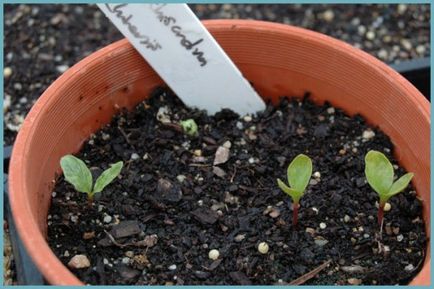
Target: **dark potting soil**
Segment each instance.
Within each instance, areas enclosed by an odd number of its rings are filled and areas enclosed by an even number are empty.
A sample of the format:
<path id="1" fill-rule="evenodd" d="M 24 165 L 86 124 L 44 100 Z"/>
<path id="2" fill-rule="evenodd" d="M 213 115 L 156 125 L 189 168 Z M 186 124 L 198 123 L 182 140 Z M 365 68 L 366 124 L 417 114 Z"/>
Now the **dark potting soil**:
<path id="1" fill-rule="evenodd" d="M 149 100 L 142 103 L 132 112 L 124 112 L 116 116 L 109 125 L 90 138 L 78 155 L 87 162 L 96 176 L 111 163 L 123 160 L 125 164 L 120 176 L 96 197 L 92 207 L 87 207 L 86 194 L 76 192 L 61 176 L 57 181 L 48 218 L 48 240 L 54 252 L 66 266 L 75 255 L 85 255 L 91 263 L 89 267 L 71 270 L 86 284 L 287 284 L 323 264 L 330 264 L 304 284 L 406 284 L 420 271 L 423 262 L 427 240 L 421 215 L 422 203 L 411 186 L 390 200 L 391 210 L 385 213 L 384 227 L 381 240 L 376 217 L 378 196 L 366 182 L 364 175 L 364 156 L 370 150 L 382 150 L 393 162 L 393 147 L 388 137 L 377 129 L 369 127 L 360 116 L 350 117 L 329 105 L 317 106 L 306 97 L 301 101 L 284 99 L 275 107 L 268 105 L 266 111 L 255 117 L 239 117 L 228 109 L 209 117 L 200 111 L 187 108 L 169 91 L 159 88 Z M 291 199 L 277 187 L 276 178 L 286 179 L 286 167 L 299 152 L 312 157 L 314 173 L 301 204 L 297 228 L 292 226 Z M 192 117 L 199 126 L 199 137 L 190 137 L 180 132 L 178 122 Z M 267 254 L 258 253 L 259 242 L 265 242 L 270 246 Z M 210 249 L 217 249 L 221 255 L 214 261 L 208 257 Z M 404 170 L 395 165 L 397 175 L 404 175 Z"/>

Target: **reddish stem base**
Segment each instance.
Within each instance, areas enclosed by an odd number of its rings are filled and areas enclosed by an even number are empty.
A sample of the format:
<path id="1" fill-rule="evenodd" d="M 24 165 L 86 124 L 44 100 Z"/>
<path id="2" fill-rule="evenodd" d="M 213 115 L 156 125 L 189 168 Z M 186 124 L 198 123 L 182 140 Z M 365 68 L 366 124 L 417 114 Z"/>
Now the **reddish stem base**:
<path id="1" fill-rule="evenodd" d="M 379 226 L 383 225 L 382 224 L 383 219 L 384 215 L 384 205 L 380 204 L 379 207 L 378 211 L 378 215 L 377 217 Z"/>
<path id="2" fill-rule="evenodd" d="M 295 203 L 294 202 L 292 206 L 293 212 L 293 214 L 292 223 L 294 227 L 297 225 L 298 221 L 298 210 L 300 205 Z"/>

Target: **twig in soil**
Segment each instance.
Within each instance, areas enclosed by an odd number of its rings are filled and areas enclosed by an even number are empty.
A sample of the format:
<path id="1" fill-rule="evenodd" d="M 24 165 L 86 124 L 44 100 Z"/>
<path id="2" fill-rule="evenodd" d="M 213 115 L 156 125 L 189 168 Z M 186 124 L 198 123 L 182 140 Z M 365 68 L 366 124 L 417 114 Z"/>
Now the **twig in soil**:
<path id="1" fill-rule="evenodd" d="M 301 285 L 317 275 L 331 263 L 331 260 L 329 260 L 327 261 L 321 265 L 305 274 L 298 278 L 290 282 L 288 285 Z"/>
<path id="2" fill-rule="evenodd" d="M 174 123 L 161 123 L 162 126 L 168 128 L 177 132 L 183 133 L 183 127 L 182 129 L 181 125 Z"/>
<path id="3" fill-rule="evenodd" d="M 379 237 L 381 241 L 382 239 L 382 235 L 384 222 L 384 218 L 382 218 L 380 226 L 380 236 Z"/>
<path id="4" fill-rule="evenodd" d="M 113 236 L 105 230 L 104 231 L 112 243 L 117 246 L 121 248 L 123 248 L 127 246 L 128 245 L 122 244 L 117 242 Z"/>
<path id="5" fill-rule="evenodd" d="M 114 245 L 118 247 L 123 248 L 130 246 L 141 247 L 146 247 L 146 249 L 155 245 L 156 241 L 151 240 L 147 240 L 145 237 L 145 240 L 140 240 L 140 241 L 122 244 L 116 241 L 114 237 L 108 232 L 105 229 L 104 231 L 110 240 Z"/>
<path id="6" fill-rule="evenodd" d="M 158 202 L 155 198 L 147 194 L 144 194 L 143 197 L 146 200 L 144 201 L 149 201 L 154 208 L 165 211 L 166 207 L 163 203 Z"/>
<path id="7" fill-rule="evenodd" d="M 207 164 L 189 164 L 189 166 L 194 167 L 210 167 L 213 165 Z"/>
<path id="8" fill-rule="evenodd" d="M 131 143 L 128 136 L 123 129 L 119 126 L 117 127 L 118 129 L 125 139 L 127 143 L 135 149 L 134 145 Z"/>
<path id="9" fill-rule="evenodd" d="M 234 165 L 234 171 L 231 177 L 230 182 L 233 183 L 234 178 L 237 172 L 237 166 Z"/>

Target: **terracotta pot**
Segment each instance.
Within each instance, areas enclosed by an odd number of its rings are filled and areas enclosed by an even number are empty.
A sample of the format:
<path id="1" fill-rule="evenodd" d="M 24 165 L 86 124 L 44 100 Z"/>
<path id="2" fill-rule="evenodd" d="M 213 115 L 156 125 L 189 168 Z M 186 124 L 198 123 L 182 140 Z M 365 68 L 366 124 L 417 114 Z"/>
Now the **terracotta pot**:
<path id="1" fill-rule="evenodd" d="M 407 170 L 415 173 L 413 184 L 423 201 L 423 213 L 428 237 L 430 233 L 430 107 L 428 102 L 413 86 L 397 73 L 375 58 L 349 45 L 321 34 L 285 25 L 254 21 L 236 20 L 215 20 L 205 22 L 210 31 L 261 95 L 276 101 L 279 96 L 303 95 L 306 91 L 310 91 L 314 100 L 320 103 L 326 100 L 351 114 L 360 113 L 372 124 L 377 125 L 390 136 L 396 147 L 396 157 Z M 29 253 L 50 284 L 69 285 L 83 284 L 54 256 L 45 239 L 47 226 L 46 221 L 55 174 L 60 172 L 59 159 L 65 154 L 78 151 L 89 135 L 108 122 L 120 107 L 131 108 L 148 96 L 151 91 L 163 82 L 127 41 L 123 40 L 106 47 L 89 56 L 71 68 L 55 81 L 38 100 L 25 120 L 16 140 L 10 165 L 10 198 L 15 221 L 21 237 Z M 429 245 L 423 271 L 412 281 L 412 285 L 428 285 L 430 281 L 430 251 Z"/>

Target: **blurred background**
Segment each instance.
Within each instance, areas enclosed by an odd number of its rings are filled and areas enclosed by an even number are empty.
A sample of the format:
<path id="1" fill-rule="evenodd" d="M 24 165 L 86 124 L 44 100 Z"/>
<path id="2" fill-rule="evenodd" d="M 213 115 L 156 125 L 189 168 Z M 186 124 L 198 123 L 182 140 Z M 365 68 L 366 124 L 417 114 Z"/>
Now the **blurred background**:
<path id="1" fill-rule="evenodd" d="M 95 5 L 24 5 L 4 5 L 4 146 L 11 146 L 26 115 L 39 96 L 57 77 L 78 61 L 106 45 L 123 37 Z M 190 6 L 200 19 L 230 18 L 252 19 L 278 22 L 303 27 L 335 37 L 367 52 L 387 63 L 393 65 L 409 60 L 422 59 L 429 63 L 426 57 L 430 57 L 430 5 L 401 5 L 331 4 L 324 5 L 290 4 L 196 4 Z M 16 283 L 16 275 L 10 241 L 5 233 L 5 250 L 4 275 L 5 285 Z M 5 222 L 6 230 L 9 225 Z"/>

